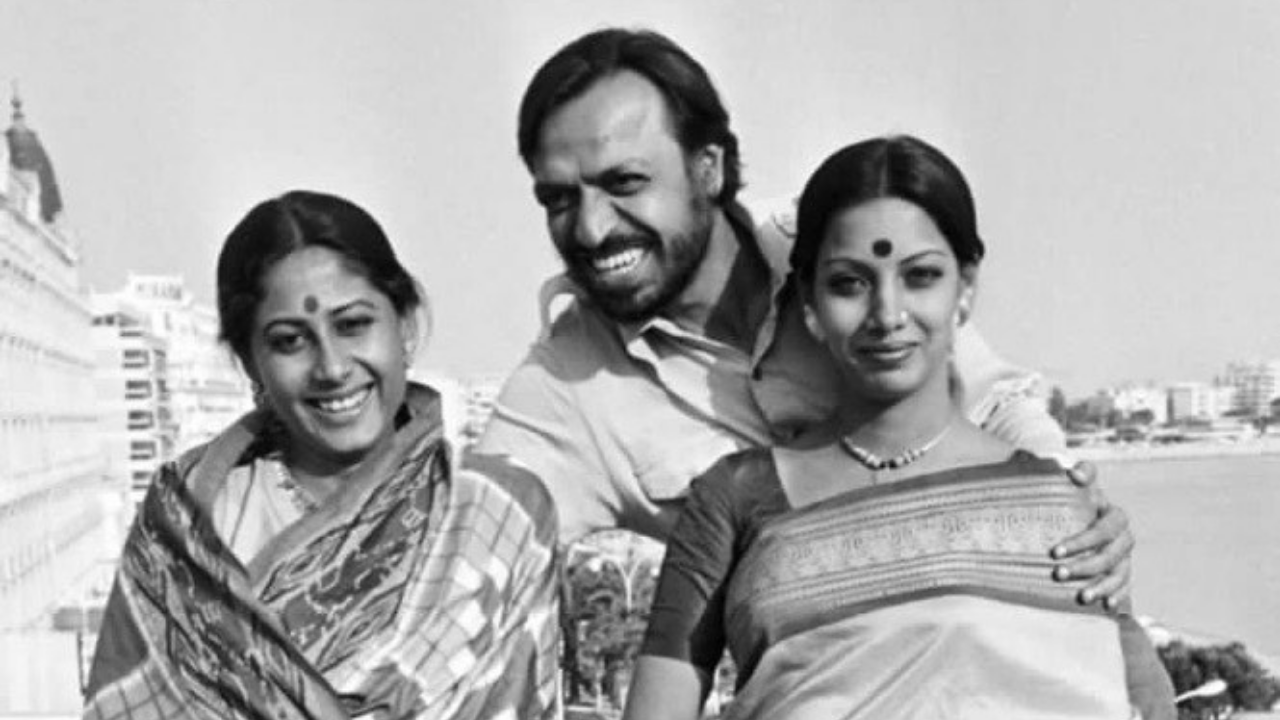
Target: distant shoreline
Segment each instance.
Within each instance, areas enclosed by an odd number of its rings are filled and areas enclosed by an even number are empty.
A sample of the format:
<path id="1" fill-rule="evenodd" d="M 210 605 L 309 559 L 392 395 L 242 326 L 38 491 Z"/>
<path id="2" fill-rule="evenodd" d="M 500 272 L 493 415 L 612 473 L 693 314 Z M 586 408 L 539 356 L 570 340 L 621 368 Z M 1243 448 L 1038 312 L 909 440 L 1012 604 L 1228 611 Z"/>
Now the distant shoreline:
<path id="1" fill-rule="evenodd" d="M 1195 459 L 1221 457 L 1243 457 L 1273 455 L 1280 455 L 1280 436 L 1267 436 L 1233 443 L 1199 442 L 1159 445 L 1137 444 L 1116 444 L 1101 446 L 1083 446 L 1068 449 L 1067 455 L 1073 459 L 1100 462 L 1134 462 L 1173 459 Z"/>

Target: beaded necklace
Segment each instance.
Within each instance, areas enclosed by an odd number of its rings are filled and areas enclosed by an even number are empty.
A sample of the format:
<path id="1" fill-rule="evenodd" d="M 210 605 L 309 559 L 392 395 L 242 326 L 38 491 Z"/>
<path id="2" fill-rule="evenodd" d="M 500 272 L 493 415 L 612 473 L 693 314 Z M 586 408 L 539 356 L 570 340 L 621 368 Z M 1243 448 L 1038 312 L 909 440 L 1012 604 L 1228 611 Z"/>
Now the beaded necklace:
<path id="1" fill-rule="evenodd" d="M 885 470 L 895 470 L 906 466 L 919 459 L 939 444 L 946 436 L 952 427 L 950 422 L 937 435 L 918 447 L 910 448 L 902 453 L 891 457 L 882 457 L 854 443 L 849 436 L 841 436 L 839 440 L 840 447 L 862 465 L 872 471 L 872 479 L 874 483 L 878 478 L 877 472 Z"/>

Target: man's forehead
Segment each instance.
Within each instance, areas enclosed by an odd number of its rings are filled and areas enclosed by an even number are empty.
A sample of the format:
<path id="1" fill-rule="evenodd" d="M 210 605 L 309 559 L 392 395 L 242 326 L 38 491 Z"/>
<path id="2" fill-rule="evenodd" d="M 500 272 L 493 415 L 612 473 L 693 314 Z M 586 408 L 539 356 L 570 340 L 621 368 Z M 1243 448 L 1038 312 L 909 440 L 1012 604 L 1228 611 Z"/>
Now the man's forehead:
<path id="1" fill-rule="evenodd" d="M 547 156 L 568 153 L 604 153 L 618 147 L 650 139 L 672 138 L 665 98 L 652 83 L 639 74 L 625 71 L 598 80 L 585 91 L 549 114 L 541 129 L 538 155 Z"/>

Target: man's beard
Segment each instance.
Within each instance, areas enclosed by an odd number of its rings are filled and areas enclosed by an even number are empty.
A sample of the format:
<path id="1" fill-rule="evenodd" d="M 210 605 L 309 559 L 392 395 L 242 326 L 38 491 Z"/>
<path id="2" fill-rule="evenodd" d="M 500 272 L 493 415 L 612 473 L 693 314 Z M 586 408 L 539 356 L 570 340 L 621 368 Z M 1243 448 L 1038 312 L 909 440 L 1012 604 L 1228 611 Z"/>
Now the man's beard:
<path id="1" fill-rule="evenodd" d="M 593 253 L 577 252 L 563 256 L 570 277 L 608 317 L 617 322 L 631 323 L 651 319 L 682 293 L 692 281 L 705 258 L 714 224 L 712 207 L 708 199 L 699 197 L 691 201 L 691 214 L 697 220 L 689 232 L 671 236 L 666 244 L 649 228 L 611 235 Z M 656 283 L 615 291 L 595 285 L 591 259 L 593 255 L 616 252 L 619 247 L 643 248 L 650 257 L 641 262 L 652 261 L 660 267 L 661 274 Z"/>

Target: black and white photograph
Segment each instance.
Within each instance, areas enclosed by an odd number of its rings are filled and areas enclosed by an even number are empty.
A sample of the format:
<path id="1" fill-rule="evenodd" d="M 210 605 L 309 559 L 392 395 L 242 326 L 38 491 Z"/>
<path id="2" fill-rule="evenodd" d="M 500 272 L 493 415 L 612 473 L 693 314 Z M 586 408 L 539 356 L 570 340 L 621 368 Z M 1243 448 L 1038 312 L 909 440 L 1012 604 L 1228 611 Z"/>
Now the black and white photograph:
<path id="1" fill-rule="evenodd" d="M 574 720 L 1280 719 L 1280 113 L 1280 3 L 1263 0 L 983 0 L 415 2 L 411 0 L 0 0 L 0 719 Z"/>

